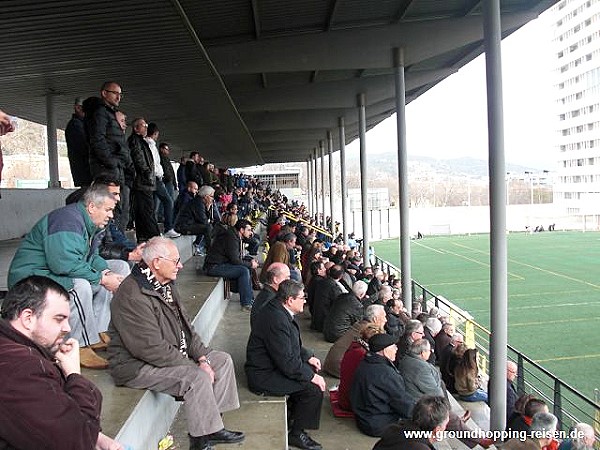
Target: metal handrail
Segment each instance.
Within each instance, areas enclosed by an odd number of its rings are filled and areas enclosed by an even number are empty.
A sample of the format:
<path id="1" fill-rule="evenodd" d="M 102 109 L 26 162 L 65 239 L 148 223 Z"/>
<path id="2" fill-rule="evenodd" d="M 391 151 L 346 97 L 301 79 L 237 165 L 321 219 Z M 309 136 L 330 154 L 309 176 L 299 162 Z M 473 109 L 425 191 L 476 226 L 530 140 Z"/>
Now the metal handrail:
<path id="1" fill-rule="evenodd" d="M 508 349 L 511 353 L 511 359 L 516 362 L 518 367 L 517 390 L 519 394 L 533 392 L 553 405 L 553 413 L 558 419 L 560 429 L 566 429 L 565 418 L 568 418 L 569 426 L 573 425 L 578 422 L 585 422 L 594 425 L 597 440 L 600 439 L 598 431 L 600 427 L 600 404 L 589 398 L 517 349 L 511 345 L 507 345 Z M 444 298 L 432 292 L 414 280 L 411 279 L 413 302 L 420 300 L 423 311 L 427 311 L 428 301 L 433 301 L 434 305 L 440 309 L 440 303 L 456 315 L 461 316 L 463 323 L 472 325 L 474 329 L 475 344 L 484 357 L 483 366 L 487 373 L 487 362 L 489 358 L 489 339 L 491 332 Z M 381 269 L 389 275 L 394 274 L 398 277 L 401 272 L 399 268 L 375 255 L 374 259 Z M 420 297 L 415 293 L 420 290 Z M 587 413 L 584 408 L 590 409 Z M 565 403 L 571 406 L 569 409 Z M 546 379 L 542 379 L 542 374 Z"/>
<path id="2" fill-rule="evenodd" d="M 287 211 L 281 210 L 272 205 L 268 207 L 269 210 L 278 212 L 278 213 L 282 214 L 293 221 L 301 223 L 308 228 L 316 231 L 328 238 L 333 239 L 333 235 L 326 229 L 312 224 L 307 220 L 300 217 L 297 217 Z"/>

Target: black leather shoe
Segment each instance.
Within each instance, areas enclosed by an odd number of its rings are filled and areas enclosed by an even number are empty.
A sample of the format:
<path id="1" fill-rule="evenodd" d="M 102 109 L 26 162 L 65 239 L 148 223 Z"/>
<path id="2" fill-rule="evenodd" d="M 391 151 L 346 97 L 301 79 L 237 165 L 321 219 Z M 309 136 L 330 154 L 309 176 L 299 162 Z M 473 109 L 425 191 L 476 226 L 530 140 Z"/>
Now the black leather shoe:
<path id="1" fill-rule="evenodd" d="M 214 450 L 214 448 L 211 444 L 204 436 L 196 437 L 189 435 L 190 444 L 189 449 L 190 450 Z"/>
<path id="2" fill-rule="evenodd" d="M 226 444 L 242 442 L 245 438 L 244 432 L 232 431 L 228 430 L 224 428 L 223 429 L 214 433 L 204 436 L 210 444 Z"/>
<path id="3" fill-rule="evenodd" d="M 305 450 L 322 450 L 322 445 L 315 441 L 305 432 L 301 432 L 299 435 L 295 435 L 291 434 L 288 435 L 288 444 L 297 448 Z"/>

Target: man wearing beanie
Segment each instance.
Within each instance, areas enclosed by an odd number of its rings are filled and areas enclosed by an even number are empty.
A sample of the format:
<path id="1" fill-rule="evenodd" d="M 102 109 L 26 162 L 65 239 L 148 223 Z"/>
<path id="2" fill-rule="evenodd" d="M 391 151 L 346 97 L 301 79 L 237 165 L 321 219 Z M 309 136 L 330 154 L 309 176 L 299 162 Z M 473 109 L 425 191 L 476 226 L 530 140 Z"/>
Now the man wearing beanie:
<path id="1" fill-rule="evenodd" d="M 351 390 L 351 401 L 358 428 L 366 435 L 380 437 L 387 426 L 400 420 L 410 418 L 415 401 L 406 391 L 404 381 L 399 372 L 393 364 L 397 351 L 396 340 L 393 336 L 386 334 L 375 334 L 369 341 L 369 352 L 357 368 Z"/>

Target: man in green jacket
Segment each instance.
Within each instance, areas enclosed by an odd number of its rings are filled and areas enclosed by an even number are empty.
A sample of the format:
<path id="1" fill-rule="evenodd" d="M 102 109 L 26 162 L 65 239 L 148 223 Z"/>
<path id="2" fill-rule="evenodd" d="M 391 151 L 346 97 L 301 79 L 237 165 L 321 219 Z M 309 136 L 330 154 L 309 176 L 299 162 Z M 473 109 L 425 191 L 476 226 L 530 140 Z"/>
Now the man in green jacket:
<path id="1" fill-rule="evenodd" d="M 53 279 L 69 291 L 71 312 L 70 320 L 71 336 L 79 341 L 81 345 L 80 353 L 81 365 L 86 368 L 101 369 L 108 367 L 107 361 L 96 354 L 94 350 L 105 350 L 107 337 L 104 333 L 108 328 L 110 317 L 110 303 L 112 296 L 125 276 L 129 273 L 129 266 L 125 261 L 113 260 L 107 261 L 98 255 L 98 247 L 101 241 L 103 229 L 112 217 L 116 199 L 105 184 L 93 184 L 86 192 L 81 201 L 53 211 L 42 218 L 23 239 L 11 263 L 8 276 L 8 284 L 10 288 L 20 280 L 32 275 L 41 275 Z"/>

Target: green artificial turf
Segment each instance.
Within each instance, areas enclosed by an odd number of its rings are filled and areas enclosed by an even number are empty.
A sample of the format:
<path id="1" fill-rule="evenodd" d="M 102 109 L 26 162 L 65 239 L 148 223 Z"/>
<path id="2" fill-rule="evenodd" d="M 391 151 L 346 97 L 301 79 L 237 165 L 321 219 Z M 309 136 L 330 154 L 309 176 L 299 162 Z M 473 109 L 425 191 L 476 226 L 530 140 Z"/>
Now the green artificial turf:
<path id="1" fill-rule="evenodd" d="M 594 389 L 600 388 L 600 232 L 544 232 L 535 234 L 515 233 L 508 235 L 508 275 L 509 343 L 592 399 Z M 490 295 L 490 272 L 489 235 L 429 237 L 411 241 L 411 264 L 412 278 L 432 292 L 443 296 L 472 314 L 477 322 L 489 329 Z M 399 267 L 399 249 L 397 239 L 373 243 L 377 256 Z"/>

